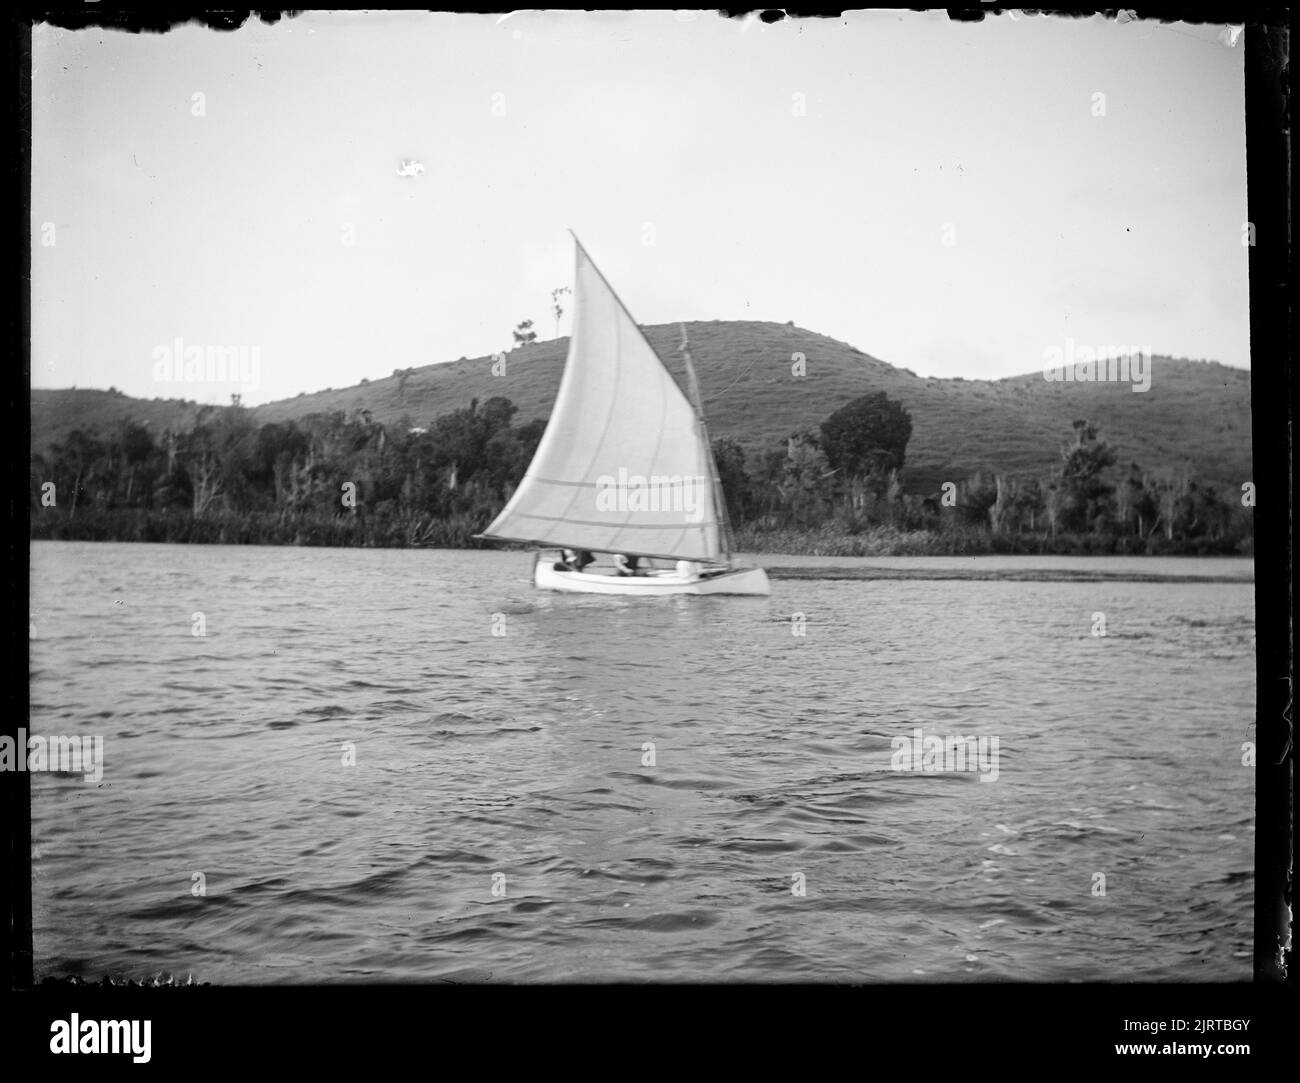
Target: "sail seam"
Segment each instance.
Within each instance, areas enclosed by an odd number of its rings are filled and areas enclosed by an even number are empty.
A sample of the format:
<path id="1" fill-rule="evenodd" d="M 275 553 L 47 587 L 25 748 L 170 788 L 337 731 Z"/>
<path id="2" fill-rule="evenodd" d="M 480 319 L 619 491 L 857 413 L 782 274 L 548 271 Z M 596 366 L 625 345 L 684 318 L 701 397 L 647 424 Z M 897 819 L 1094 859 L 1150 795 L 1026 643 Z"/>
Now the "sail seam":
<path id="1" fill-rule="evenodd" d="M 573 487 L 597 487 L 597 482 L 586 481 L 578 482 L 547 478 L 539 475 L 527 475 L 528 479 L 537 483 Z M 674 489 L 687 486 L 686 475 L 681 475 L 682 479 L 680 483 L 671 482 L 672 475 L 651 473 L 643 476 L 660 479 L 660 484 L 656 487 Z M 693 478 L 704 478 L 711 481 L 706 473 L 688 475 Z"/>
<path id="2" fill-rule="evenodd" d="M 534 537 L 519 537 L 511 535 L 491 535 L 485 534 L 476 536 L 498 541 L 517 543 L 534 547 L 540 550 L 550 550 L 560 548 L 582 549 L 585 545 L 558 538 L 541 539 Z M 668 560 L 690 560 L 706 564 L 717 563 L 713 557 L 691 553 L 674 553 L 638 551 L 629 553 L 625 548 L 617 551 L 646 558 Z M 601 552 L 608 552 L 611 550 L 594 550 Z"/>
<path id="3" fill-rule="evenodd" d="M 640 530 L 657 530 L 663 532 L 681 531 L 681 527 L 677 522 L 661 523 L 630 523 L 584 520 L 561 516 L 555 516 L 529 512 L 519 512 L 516 517 L 551 522 L 563 522 L 578 525 L 601 527 L 616 533 L 625 529 Z M 698 524 L 691 524 L 695 527 L 702 528 L 717 525 L 717 520 L 703 520 Z"/>

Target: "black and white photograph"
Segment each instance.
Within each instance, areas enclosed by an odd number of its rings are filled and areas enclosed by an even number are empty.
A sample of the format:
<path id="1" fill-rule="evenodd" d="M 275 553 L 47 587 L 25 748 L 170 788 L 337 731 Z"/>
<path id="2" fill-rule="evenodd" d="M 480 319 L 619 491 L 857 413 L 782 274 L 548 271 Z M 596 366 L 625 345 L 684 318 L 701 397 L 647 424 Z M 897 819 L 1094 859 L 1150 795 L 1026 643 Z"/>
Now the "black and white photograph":
<path id="1" fill-rule="evenodd" d="M 205 987 L 744 986 L 935 987 L 1253 984 L 1262 978 L 1258 937 L 1257 529 L 1288 521 L 1290 494 L 1260 481 L 1256 358 L 1283 397 L 1291 360 L 1252 333 L 1252 257 L 1265 238 L 1247 165 L 1247 39 L 1269 28 L 1143 16 L 992 9 L 981 14 L 865 9 L 828 17 L 688 10 L 246 13 L 143 29 L 51 17 L 30 23 L 29 479 L 27 505 L 29 704 L 0 743 L 0 767 L 23 776 L 30 817 L 30 982 L 69 988 Z M 1206 1021 L 1155 1010 L 1114 1024 L 1133 1051 L 1250 1062 L 1246 1014 Z M 145 1063 L 151 1034 L 82 1014 L 28 1038 L 55 1056 L 112 1053 Z"/>

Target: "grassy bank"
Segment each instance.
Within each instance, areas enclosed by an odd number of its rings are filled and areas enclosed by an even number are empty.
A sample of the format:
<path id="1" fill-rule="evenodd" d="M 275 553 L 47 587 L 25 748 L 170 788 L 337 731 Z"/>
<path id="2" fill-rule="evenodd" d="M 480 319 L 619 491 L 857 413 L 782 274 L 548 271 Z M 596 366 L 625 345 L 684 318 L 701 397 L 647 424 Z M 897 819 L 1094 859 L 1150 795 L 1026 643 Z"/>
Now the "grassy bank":
<path id="1" fill-rule="evenodd" d="M 973 528 L 959 528 L 942 531 L 903 531 L 891 526 L 877 526 L 853 534 L 833 526 L 807 530 L 782 530 L 766 531 L 743 529 L 736 534 L 736 549 L 741 552 L 840 557 L 1015 555 L 1251 555 L 1252 546 L 1205 539 L 1168 540 L 1162 535 L 1143 539 L 1132 536 L 1080 534 L 996 534 Z"/>
<path id="2" fill-rule="evenodd" d="M 323 514 L 292 515 L 272 512 L 254 512 L 242 515 L 219 513 L 196 518 L 189 512 L 180 509 L 90 508 L 71 515 L 61 509 L 45 509 L 31 513 L 31 539 L 207 544 L 396 548 L 489 548 L 488 544 L 471 537 L 485 525 L 477 519 L 459 516 L 444 520 L 428 516 L 327 515 Z"/>
<path id="3" fill-rule="evenodd" d="M 239 515 L 221 513 L 198 518 L 181 509 L 89 508 L 71 514 L 63 509 L 42 509 L 31 513 L 31 539 L 204 544 L 238 544 L 392 548 L 498 548 L 472 537 L 487 524 L 472 516 L 458 516 L 444 520 L 428 516 L 308 515 L 262 512 Z M 995 534 L 968 526 L 941 531 L 904 531 L 885 524 L 852 533 L 833 525 L 814 529 L 738 530 L 734 541 L 737 552 L 840 557 L 863 557 L 1019 554 L 1078 555 L 1251 555 L 1252 546 L 1205 539 L 1168 540 L 1162 535 L 1147 537 L 1081 534 Z"/>

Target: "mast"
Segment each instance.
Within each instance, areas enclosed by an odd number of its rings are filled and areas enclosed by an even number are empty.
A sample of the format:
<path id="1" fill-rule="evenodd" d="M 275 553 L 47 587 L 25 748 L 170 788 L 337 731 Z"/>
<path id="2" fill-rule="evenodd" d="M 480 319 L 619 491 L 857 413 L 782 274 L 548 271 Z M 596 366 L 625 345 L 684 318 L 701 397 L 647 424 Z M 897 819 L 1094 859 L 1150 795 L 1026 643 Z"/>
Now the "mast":
<path id="1" fill-rule="evenodd" d="M 702 407 L 702 398 L 688 346 L 688 338 L 684 321 L 681 326 L 683 336 L 680 351 L 683 357 L 699 432 L 711 472 L 715 507 L 720 527 L 719 538 L 727 566 L 731 564 L 733 542 L 728 510 L 718 470 L 711 446 Z"/>

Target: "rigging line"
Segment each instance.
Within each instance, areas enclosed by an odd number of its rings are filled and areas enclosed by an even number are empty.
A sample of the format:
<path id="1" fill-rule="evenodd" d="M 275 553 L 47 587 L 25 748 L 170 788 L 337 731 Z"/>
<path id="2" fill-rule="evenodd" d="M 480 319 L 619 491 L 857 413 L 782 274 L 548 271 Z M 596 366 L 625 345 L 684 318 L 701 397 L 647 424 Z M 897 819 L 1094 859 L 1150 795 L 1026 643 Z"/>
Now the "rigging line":
<path id="1" fill-rule="evenodd" d="M 733 379 L 728 385 L 715 395 L 715 400 L 729 391 L 742 379 L 748 374 L 762 357 L 755 356 L 742 372 Z M 685 323 L 680 321 L 679 322 L 685 336 Z M 699 408 L 703 409 L 702 401 Z M 680 346 L 678 352 L 682 352 Z M 702 389 L 701 391 L 701 400 L 702 398 Z"/>
<path id="2" fill-rule="evenodd" d="M 686 325 L 682 321 L 681 326 L 683 338 L 679 349 L 684 361 L 694 403 L 698 429 L 702 441 L 705 463 L 710 470 L 716 516 L 721 525 L 718 540 L 729 565 L 734 547 L 725 495 L 722 489 L 720 476 L 709 437 L 703 411 L 703 401 L 690 352 Z"/>
<path id="3" fill-rule="evenodd" d="M 738 375 L 731 383 L 715 396 L 715 399 L 726 393 L 739 382 L 739 380 L 746 376 L 757 362 L 759 358 L 755 357 L 746 368 L 743 372 Z"/>

